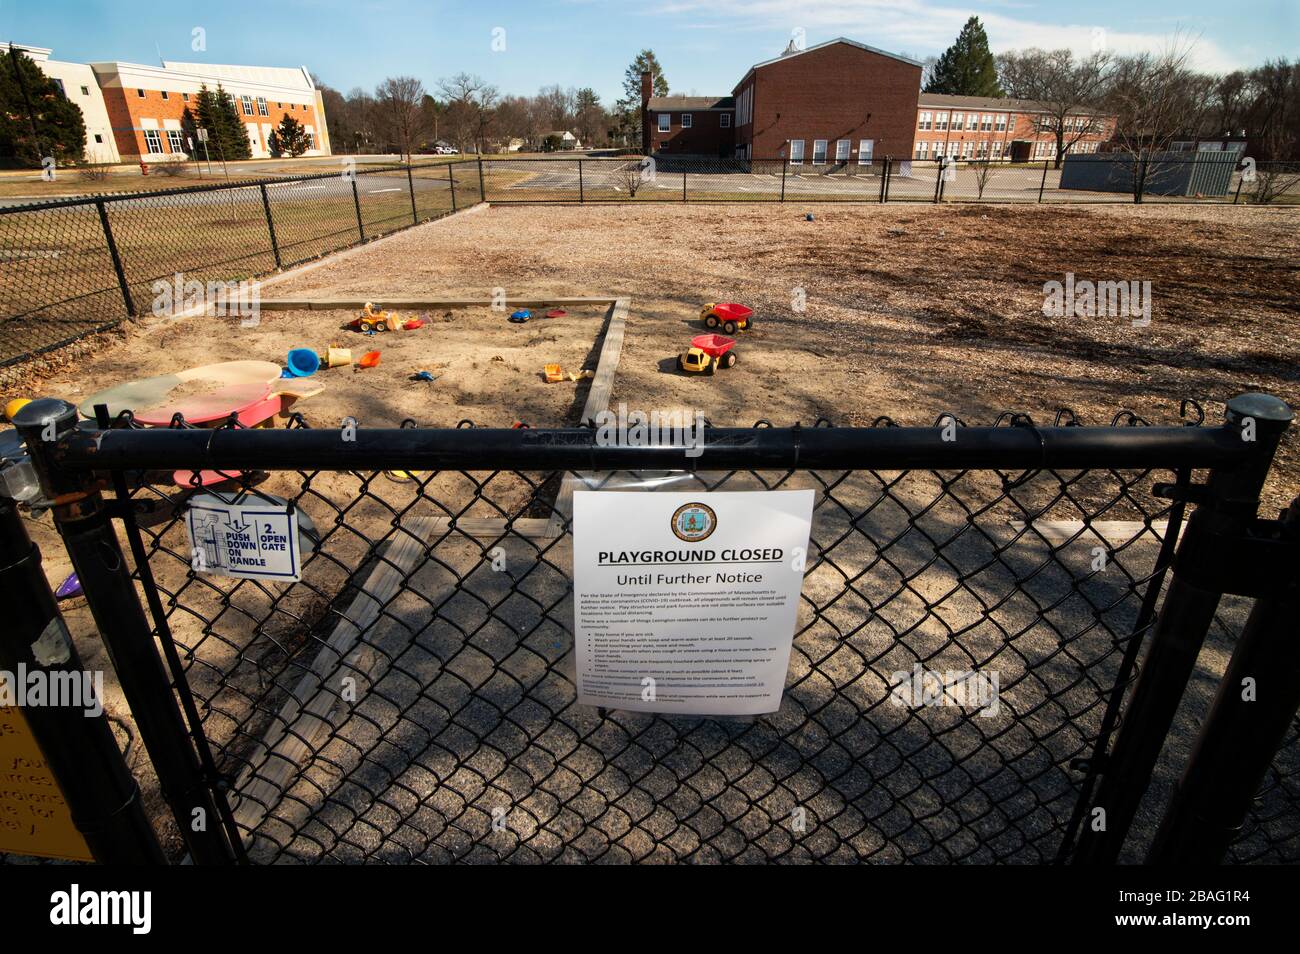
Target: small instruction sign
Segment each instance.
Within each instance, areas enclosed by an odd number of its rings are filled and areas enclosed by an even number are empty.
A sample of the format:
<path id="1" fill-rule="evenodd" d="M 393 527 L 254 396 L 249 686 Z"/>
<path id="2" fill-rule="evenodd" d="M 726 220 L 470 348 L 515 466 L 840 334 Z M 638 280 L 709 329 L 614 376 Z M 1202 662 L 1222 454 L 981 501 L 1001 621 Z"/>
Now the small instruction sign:
<path id="1" fill-rule="evenodd" d="M 213 495 L 201 495 L 191 502 L 186 517 L 191 546 L 191 564 L 196 571 L 239 578 L 278 580 L 294 583 L 299 580 L 301 555 L 297 509 L 280 499 L 245 495 L 229 500 Z"/>

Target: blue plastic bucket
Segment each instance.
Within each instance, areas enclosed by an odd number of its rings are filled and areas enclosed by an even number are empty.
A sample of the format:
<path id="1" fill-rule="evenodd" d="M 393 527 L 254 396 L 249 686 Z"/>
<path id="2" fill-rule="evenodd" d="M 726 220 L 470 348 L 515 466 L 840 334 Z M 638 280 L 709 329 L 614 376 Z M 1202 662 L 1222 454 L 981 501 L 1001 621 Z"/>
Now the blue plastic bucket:
<path id="1" fill-rule="evenodd" d="M 292 376 L 299 377 L 312 376 L 320 367 L 320 358 L 314 350 L 305 348 L 296 348 L 289 350 L 287 358 L 288 370 Z"/>

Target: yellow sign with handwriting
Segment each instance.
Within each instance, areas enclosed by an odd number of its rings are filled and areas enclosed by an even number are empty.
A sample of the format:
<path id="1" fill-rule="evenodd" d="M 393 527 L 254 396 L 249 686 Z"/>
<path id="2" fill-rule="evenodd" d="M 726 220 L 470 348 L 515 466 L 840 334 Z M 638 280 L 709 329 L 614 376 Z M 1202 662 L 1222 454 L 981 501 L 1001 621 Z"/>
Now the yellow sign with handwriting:
<path id="1" fill-rule="evenodd" d="M 21 710 L 17 706 L 0 707 L 0 852 L 76 860 L 93 860 L 84 840 L 73 824 L 70 811 Z"/>

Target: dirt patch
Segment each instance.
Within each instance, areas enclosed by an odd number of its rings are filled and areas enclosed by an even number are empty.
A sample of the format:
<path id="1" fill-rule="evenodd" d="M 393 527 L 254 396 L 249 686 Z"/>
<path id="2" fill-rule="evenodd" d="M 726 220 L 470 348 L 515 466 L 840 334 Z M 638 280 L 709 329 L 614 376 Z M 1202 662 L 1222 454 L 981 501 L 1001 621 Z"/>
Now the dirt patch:
<path id="1" fill-rule="evenodd" d="M 536 426 L 576 425 L 591 381 L 544 383 L 542 366 L 558 362 L 566 372 L 594 368 L 607 306 L 566 306 L 567 315 L 556 318 L 535 317 L 523 325 L 507 321 L 507 313 L 486 307 L 401 312 L 403 318 L 420 317 L 426 325 L 418 330 L 366 335 L 344 327 L 356 316 L 348 310 L 263 311 L 257 327 L 241 327 L 237 318 L 189 318 L 150 327 L 135 327 L 88 358 L 41 381 L 42 392 L 79 402 L 100 389 L 119 382 L 218 361 L 256 359 L 283 363 L 290 348 L 307 347 L 324 354 L 330 345 L 351 350 L 354 363 L 370 350 L 380 351 L 380 364 L 374 368 L 344 367 L 320 370 L 302 383 L 323 385 L 324 391 L 294 405 L 313 426 L 335 426 L 348 416 L 367 426 L 396 426 L 408 418 L 423 426 L 450 427 L 465 419 L 482 426 L 509 427 L 518 420 Z M 182 385 L 171 396 L 205 392 L 210 385 Z M 420 370 L 430 372 L 434 381 L 414 380 Z"/>
<path id="2" fill-rule="evenodd" d="M 396 236 L 382 250 L 365 251 L 287 282 L 278 293 L 380 294 L 400 283 L 404 294 L 488 295 L 495 285 L 513 294 L 621 294 L 633 299 L 613 399 L 640 408 L 699 407 L 717 425 L 749 425 L 761 417 L 783 424 L 825 417 L 839 424 L 869 424 L 880 416 L 926 425 L 947 409 L 971 424 L 991 422 L 1005 409 L 1028 412 L 1037 421 L 1051 421 L 1058 407 L 1070 407 L 1085 424 L 1106 423 L 1125 406 L 1154 422 L 1178 422 L 1182 398 L 1200 400 L 1210 421 L 1221 419 L 1223 400 L 1247 390 L 1265 390 L 1300 404 L 1300 324 L 1293 305 L 1300 296 L 1300 242 L 1294 210 L 1160 205 L 1086 207 L 818 206 L 812 223 L 799 203 L 781 206 L 505 207 Z M 757 308 L 757 327 L 740 341 L 737 366 L 710 378 L 687 378 L 676 371 L 671 358 L 699 331 L 698 310 L 705 301 L 731 299 Z M 1050 318 L 1043 315 L 1044 282 L 1065 280 L 1067 272 L 1084 281 L 1151 281 L 1151 323 L 1137 328 L 1130 318 Z M 1266 507 L 1281 506 L 1300 489 L 1300 457 L 1290 436 L 1266 493 Z"/>

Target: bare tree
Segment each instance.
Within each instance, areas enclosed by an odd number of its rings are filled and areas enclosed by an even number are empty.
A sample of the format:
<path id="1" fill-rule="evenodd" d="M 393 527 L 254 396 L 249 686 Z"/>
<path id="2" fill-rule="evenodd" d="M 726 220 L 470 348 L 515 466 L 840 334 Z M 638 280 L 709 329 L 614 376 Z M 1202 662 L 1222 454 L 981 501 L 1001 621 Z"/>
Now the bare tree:
<path id="1" fill-rule="evenodd" d="M 397 146 L 401 155 L 409 161 L 413 144 L 424 134 L 428 117 L 423 108 L 426 91 L 418 79 L 408 76 L 386 78 L 376 89 L 374 105 L 376 116 L 381 129 Z"/>
<path id="2" fill-rule="evenodd" d="M 974 177 L 977 190 L 977 198 L 981 200 L 990 181 L 995 167 L 994 163 L 984 158 L 970 164 Z"/>
<path id="3" fill-rule="evenodd" d="M 1141 202 L 1144 193 L 1171 174 L 1176 160 L 1171 155 L 1172 146 L 1178 139 L 1195 138 L 1214 111 L 1214 78 L 1193 72 L 1187 65 L 1193 45 L 1176 38 L 1163 51 L 1124 57 L 1115 62 L 1106 102 L 1117 118 L 1117 126 L 1113 139 L 1115 151 L 1130 158 L 1129 173 L 1135 202 Z"/>
<path id="4" fill-rule="evenodd" d="M 1107 91 L 1112 60 L 1108 54 L 1100 51 L 1078 61 L 1069 49 L 1050 51 L 1030 49 L 1025 51 L 1004 53 L 998 57 L 999 82 L 1011 97 L 1032 100 L 1039 110 L 1032 118 L 1035 130 L 1053 136 L 1055 140 L 1055 166 L 1059 168 L 1064 157 L 1071 147 L 1086 136 L 1105 134 L 1108 130 L 1106 120 L 1095 111 Z"/>
<path id="5" fill-rule="evenodd" d="M 481 77 L 463 72 L 439 82 L 439 90 L 447 101 L 447 124 L 462 151 L 467 143 L 473 143 L 476 151 L 483 152 L 485 141 L 500 97 L 496 87 L 489 85 Z"/>

